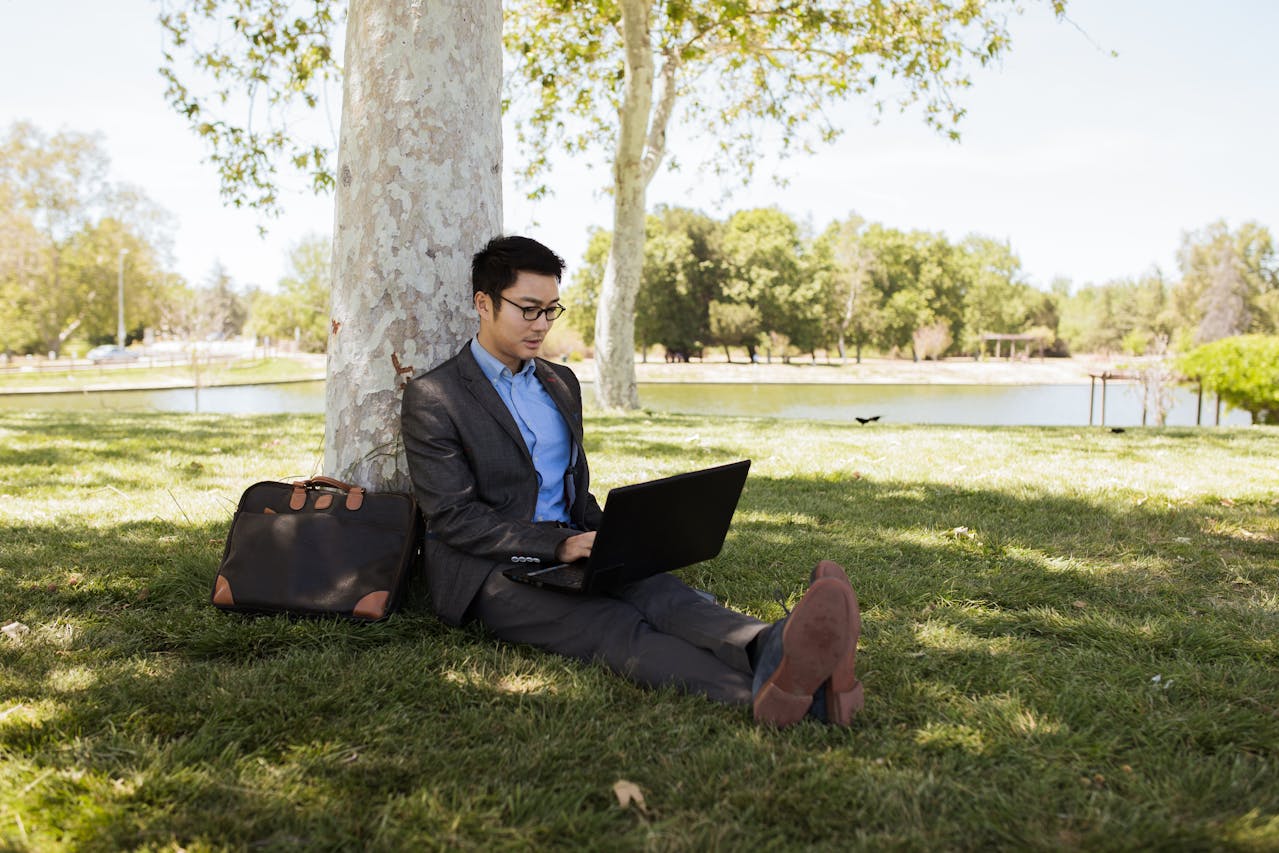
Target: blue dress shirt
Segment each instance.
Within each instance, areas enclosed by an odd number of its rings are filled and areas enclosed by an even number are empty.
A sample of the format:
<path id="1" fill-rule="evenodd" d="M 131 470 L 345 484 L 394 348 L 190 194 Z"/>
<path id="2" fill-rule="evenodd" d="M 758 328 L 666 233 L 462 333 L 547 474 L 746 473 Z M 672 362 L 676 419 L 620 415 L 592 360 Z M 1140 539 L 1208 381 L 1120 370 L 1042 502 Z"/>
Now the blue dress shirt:
<path id="1" fill-rule="evenodd" d="M 570 518 L 565 486 L 565 479 L 571 457 L 571 435 L 560 411 L 535 374 L 536 361 L 530 358 L 516 375 L 474 339 L 471 343 L 471 352 L 509 411 L 518 427 L 534 464 L 539 488 L 534 521 L 568 522 Z"/>

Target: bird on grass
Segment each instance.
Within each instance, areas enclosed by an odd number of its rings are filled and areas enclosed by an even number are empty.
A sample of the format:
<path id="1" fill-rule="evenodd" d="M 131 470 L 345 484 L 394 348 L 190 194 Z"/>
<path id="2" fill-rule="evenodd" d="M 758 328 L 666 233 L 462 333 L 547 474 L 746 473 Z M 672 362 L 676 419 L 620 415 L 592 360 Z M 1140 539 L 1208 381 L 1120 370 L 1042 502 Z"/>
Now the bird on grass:
<path id="1" fill-rule="evenodd" d="M 864 425 L 870 422 L 874 422 L 880 420 L 881 415 L 877 415 L 869 417 L 856 417 L 855 415 L 855 420 L 860 424 Z"/>

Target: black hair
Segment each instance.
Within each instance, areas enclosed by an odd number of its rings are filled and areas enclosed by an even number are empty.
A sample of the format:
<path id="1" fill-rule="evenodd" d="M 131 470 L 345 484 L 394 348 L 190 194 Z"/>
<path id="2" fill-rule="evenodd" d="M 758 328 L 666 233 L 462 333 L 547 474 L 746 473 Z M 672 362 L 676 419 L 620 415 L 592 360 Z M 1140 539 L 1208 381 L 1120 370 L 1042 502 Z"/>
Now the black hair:
<path id="1" fill-rule="evenodd" d="M 500 236 L 491 240 L 472 258 L 472 281 L 473 295 L 482 292 L 489 296 L 496 310 L 499 306 L 501 293 L 514 284 L 519 272 L 523 271 L 554 276 L 559 283 L 566 265 L 564 260 L 544 245 L 533 239 L 520 236 Z"/>

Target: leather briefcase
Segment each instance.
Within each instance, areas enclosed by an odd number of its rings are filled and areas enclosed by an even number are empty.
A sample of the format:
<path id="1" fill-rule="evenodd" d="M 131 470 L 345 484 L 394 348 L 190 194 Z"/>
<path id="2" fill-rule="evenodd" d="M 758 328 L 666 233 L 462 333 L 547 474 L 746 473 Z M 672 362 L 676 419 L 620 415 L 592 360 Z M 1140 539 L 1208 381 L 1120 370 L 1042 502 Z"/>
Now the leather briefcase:
<path id="1" fill-rule="evenodd" d="M 368 491 L 325 476 L 294 483 L 263 481 L 250 486 L 242 496 L 228 533 L 224 553 L 213 587 L 212 604 L 225 610 L 310 615 L 334 614 L 369 621 L 383 619 L 398 606 L 412 566 L 421 551 L 422 525 L 414 498 L 410 494 Z"/>

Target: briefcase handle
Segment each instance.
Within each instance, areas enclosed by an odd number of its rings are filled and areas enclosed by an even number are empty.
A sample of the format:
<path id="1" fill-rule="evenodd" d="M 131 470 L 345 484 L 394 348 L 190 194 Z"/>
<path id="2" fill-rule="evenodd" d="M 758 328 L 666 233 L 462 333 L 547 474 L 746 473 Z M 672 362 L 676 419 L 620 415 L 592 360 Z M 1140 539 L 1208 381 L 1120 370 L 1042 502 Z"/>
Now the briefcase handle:
<path id="1" fill-rule="evenodd" d="M 350 511 L 356 511 L 362 506 L 365 490 L 361 487 L 350 484 L 329 477 L 319 476 L 306 480 L 293 483 L 293 488 L 290 500 L 290 508 L 296 511 L 305 507 L 306 501 L 306 493 L 308 489 L 314 490 L 324 486 L 331 487 L 346 493 L 346 509 Z"/>

